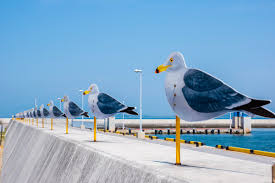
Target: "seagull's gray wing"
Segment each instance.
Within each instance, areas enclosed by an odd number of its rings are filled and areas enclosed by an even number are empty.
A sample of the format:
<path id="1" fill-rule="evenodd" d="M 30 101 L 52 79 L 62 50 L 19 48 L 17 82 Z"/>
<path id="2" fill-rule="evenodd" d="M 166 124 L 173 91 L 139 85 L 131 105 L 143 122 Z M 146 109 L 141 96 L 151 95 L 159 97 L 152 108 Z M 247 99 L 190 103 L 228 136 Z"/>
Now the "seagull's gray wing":
<path id="1" fill-rule="evenodd" d="M 62 112 L 55 106 L 53 106 L 53 113 L 55 117 L 60 117 L 62 114 Z"/>
<path id="2" fill-rule="evenodd" d="M 36 117 L 36 114 L 34 110 L 33 112 L 33 116 Z"/>
<path id="3" fill-rule="evenodd" d="M 100 93 L 98 96 L 98 100 L 97 104 L 101 112 L 105 114 L 113 114 L 118 112 L 127 106 L 124 105 L 122 104 L 121 103 L 110 96 L 104 93 Z"/>
<path id="4" fill-rule="evenodd" d="M 209 113 L 221 111 L 230 109 L 230 107 L 238 103 L 245 101 L 247 98 L 230 87 L 224 84 L 224 83 L 208 74 L 196 69 L 189 69 L 184 76 L 184 81 L 185 85 L 182 89 L 183 94 L 187 102 L 191 108 L 199 112 L 205 113 Z"/>
<path id="5" fill-rule="evenodd" d="M 38 117 L 41 117 L 41 113 L 39 109 L 37 109 L 37 113 Z"/>
<path id="6" fill-rule="evenodd" d="M 47 117 L 49 115 L 49 111 L 45 108 L 43 108 L 43 113 L 44 117 Z"/>
<path id="7" fill-rule="evenodd" d="M 76 105 L 75 103 L 70 101 L 69 104 L 69 112 L 70 112 L 72 116 L 77 116 L 81 115 L 82 112 L 83 114 L 83 110 Z"/>

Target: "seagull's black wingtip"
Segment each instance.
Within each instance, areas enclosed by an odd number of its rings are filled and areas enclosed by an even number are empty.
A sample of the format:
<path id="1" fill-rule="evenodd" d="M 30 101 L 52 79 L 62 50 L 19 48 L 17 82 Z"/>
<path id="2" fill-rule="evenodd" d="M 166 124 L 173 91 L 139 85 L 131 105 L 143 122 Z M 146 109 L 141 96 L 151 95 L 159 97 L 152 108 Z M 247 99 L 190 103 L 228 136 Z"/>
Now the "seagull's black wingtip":
<path id="1" fill-rule="evenodd" d="M 88 112 L 84 112 L 80 115 L 86 116 L 85 117 L 89 118 Z"/>
<path id="2" fill-rule="evenodd" d="M 135 107 L 129 107 L 119 112 L 124 112 L 128 114 L 134 115 L 138 115 L 138 113 L 134 111 Z"/>

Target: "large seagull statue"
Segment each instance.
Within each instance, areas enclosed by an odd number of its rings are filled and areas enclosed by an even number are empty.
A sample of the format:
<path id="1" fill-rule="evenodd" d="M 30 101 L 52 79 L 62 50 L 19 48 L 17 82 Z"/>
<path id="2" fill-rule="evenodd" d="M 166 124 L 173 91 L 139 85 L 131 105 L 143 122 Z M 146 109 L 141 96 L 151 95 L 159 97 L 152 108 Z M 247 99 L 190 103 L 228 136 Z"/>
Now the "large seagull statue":
<path id="1" fill-rule="evenodd" d="M 260 100 L 251 98 L 238 92 L 234 89 L 220 80 L 201 70 L 189 68 L 186 66 L 184 56 L 179 52 L 173 52 L 168 58 L 164 64 L 156 68 L 156 74 L 167 70 L 167 74 L 165 84 L 165 89 L 168 102 L 175 113 L 182 119 L 188 121 L 199 121 L 206 120 L 220 116 L 228 112 L 241 111 L 250 115 L 256 115 L 269 118 L 275 118 L 274 113 L 261 106 L 263 106 L 272 102 L 268 100 Z"/>

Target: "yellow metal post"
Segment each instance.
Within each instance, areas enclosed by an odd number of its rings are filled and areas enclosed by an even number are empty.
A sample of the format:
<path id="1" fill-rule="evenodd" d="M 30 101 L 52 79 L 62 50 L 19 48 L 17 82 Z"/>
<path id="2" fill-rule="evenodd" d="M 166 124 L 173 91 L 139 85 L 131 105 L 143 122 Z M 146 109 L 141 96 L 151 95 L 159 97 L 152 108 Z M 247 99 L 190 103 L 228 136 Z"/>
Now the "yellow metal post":
<path id="1" fill-rule="evenodd" d="M 94 142 L 96 142 L 96 117 L 94 115 Z"/>
<path id="2" fill-rule="evenodd" d="M 51 118 L 51 130 L 53 130 L 53 118 Z"/>
<path id="3" fill-rule="evenodd" d="M 180 119 L 177 115 L 176 117 L 176 165 L 181 165 L 180 158 Z"/>
<path id="4" fill-rule="evenodd" d="M 44 128 L 44 118 L 42 118 L 42 128 Z"/>
<path id="5" fill-rule="evenodd" d="M 32 125 L 34 125 L 34 118 L 32 118 Z"/>
<path id="6" fill-rule="evenodd" d="M 37 128 L 38 126 L 38 118 L 36 118 Z"/>
<path id="7" fill-rule="evenodd" d="M 66 117 L 66 134 L 68 134 L 68 117 Z"/>

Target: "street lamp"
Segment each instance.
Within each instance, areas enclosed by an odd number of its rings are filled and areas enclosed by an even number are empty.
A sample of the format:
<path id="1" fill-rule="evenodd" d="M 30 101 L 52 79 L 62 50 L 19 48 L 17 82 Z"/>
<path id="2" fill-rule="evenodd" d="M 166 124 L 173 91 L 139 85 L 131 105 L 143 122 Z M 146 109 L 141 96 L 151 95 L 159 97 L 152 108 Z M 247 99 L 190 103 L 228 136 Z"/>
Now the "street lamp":
<path id="1" fill-rule="evenodd" d="M 140 74 L 140 115 L 139 113 L 140 117 L 140 132 L 142 132 L 142 70 L 138 69 L 136 69 L 133 71 Z"/>
<path id="2" fill-rule="evenodd" d="M 79 92 L 80 92 L 82 97 L 81 98 L 82 102 L 81 107 L 82 105 L 82 110 L 84 110 L 83 107 L 84 103 L 83 105 L 83 91 L 85 90 L 79 90 Z M 82 122 L 80 128 L 83 129 L 85 128 L 83 121 L 83 114 L 82 117 Z"/>

